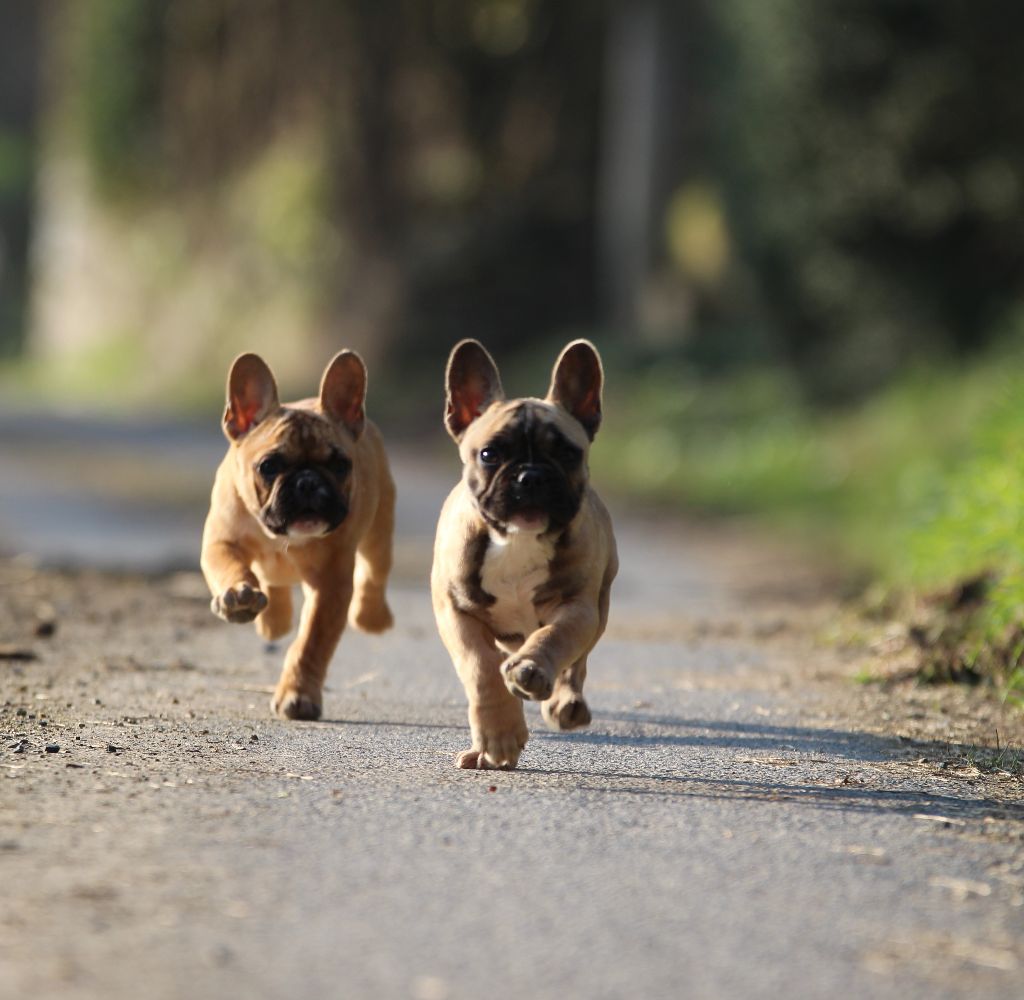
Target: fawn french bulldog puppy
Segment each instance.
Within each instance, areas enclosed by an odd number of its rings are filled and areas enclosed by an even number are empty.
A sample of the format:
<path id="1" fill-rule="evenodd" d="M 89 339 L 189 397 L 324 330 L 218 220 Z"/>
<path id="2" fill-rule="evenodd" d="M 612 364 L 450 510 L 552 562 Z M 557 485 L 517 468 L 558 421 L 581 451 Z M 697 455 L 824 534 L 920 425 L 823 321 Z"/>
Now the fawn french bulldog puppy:
<path id="1" fill-rule="evenodd" d="M 297 636 L 289 647 L 272 702 L 273 711 L 290 719 L 318 719 L 321 713 L 323 680 L 347 619 L 364 631 L 381 632 L 393 623 L 385 597 L 385 583 L 391 566 L 395 492 L 379 430 L 365 417 L 366 369 L 358 354 L 343 350 L 330 363 L 323 374 L 318 398 L 281 405 L 273 375 L 264 361 L 255 354 L 243 354 L 234 361 L 227 382 L 227 405 L 221 425 L 231 445 L 216 475 L 202 542 L 201 567 L 212 594 L 211 610 L 229 623 L 255 622 L 258 633 L 269 641 L 285 635 L 292 627 L 292 586 L 301 583 L 304 599 Z"/>
<path id="2" fill-rule="evenodd" d="M 546 398 L 505 399 L 496 365 L 480 343 L 466 339 L 454 347 L 446 371 L 446 426 L 459 447 L 464 474 L 443 505 L 436 536 L 432 577 L 432 599 L 439 630 L 468 696 L 472 746 L 455 758 L 458 768 L 515 768 L 528 737 L 522 699 L 540 700 L 544 719 L 553 729 L 568 730 L 587 725 L 591 717 L 583 692 L 588 656 L 606 626 L 611 584 L 618 567 L 612 520 L 588 481 L 587 452 L 601 421 L 602 366 L 596 348 L 582 339 L 569 344 L 558 357 Z"/>

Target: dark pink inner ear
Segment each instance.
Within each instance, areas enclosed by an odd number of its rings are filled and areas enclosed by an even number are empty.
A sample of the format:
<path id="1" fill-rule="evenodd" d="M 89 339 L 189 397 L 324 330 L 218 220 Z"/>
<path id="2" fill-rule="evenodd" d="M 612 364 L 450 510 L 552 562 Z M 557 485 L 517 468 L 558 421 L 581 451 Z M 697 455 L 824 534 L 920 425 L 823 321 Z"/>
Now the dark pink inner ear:
<path id="1" fill-rule="evenodd" d="M 272 373 L 263 360 L 252 353 L 240 355 L 233 363 L 228 377 L 227 392 L 227 403 L 223 424 L 226 434 L 233 440 L 243 436 L 278 406 L 277 388 Z"/>
<path id="2" fill-rule="evenodd" d="M 446 400 L 445 423 L 450 433 L 458 441 L 466 430 L 493 402 L 504 398 L 499 374 L 492 358 L 478 341 L 467 339 L 457 344 L 450 355 L 446 371 Z"/>
<path id="3" fill-rule="evenodd" d="M 570 412 L 582 425 L 590 438 L 594 438 L 601 421 L 601 393 L 603 377 L 599 357 L 592 345 L 584 341 L 578 341 L 566 348 L 556 363 L 548 398 L 558 403 Z"/>
<path id="4" fill-rule="evenodd" d="M 325 400 L 325 405 L 331 416 L 348 426 L 353 427 L 361 423 L 363 419 L 363 402 L 362 397 L 342 397 Z"/>
<path id="5" fill-rule="evenodd" d="M 449 401 L 447 415 L 449 424 L 457 433 L 464 430 L 483 413 L 485 399 L 488 398 L 483 380 L 479 378 L 473 378 L 470 383 L 458 389 L 452 391 Z"/>
<path id="6" fill-rule="evenodd" d="M 248 432 L 255 423 L 263 404 L 262 400 L 248 400 L 238 396 L 233 396 L 230 404 L 225 412 L 224 422 L 229 431 L 235 436 L 240 436 Z"/>
<path id="7" fill-rule="evenodd" d="M 600 392 L 597 386 L 590 385 L 577 399 L 573 408 L 574 416 L 587 428 L 596 421 L 600 419 L 601 411 L 601 401 Z"/>
<path id="8" fill-rule="evenodd" d="M 320 402 L 323 411 L 333 419 L 343 423 L 356 438 L 361 434 L 365 421 L 366 369 L 361 359 L 352 351 L 342 351 L 330 362 L 321 381 Z"/>

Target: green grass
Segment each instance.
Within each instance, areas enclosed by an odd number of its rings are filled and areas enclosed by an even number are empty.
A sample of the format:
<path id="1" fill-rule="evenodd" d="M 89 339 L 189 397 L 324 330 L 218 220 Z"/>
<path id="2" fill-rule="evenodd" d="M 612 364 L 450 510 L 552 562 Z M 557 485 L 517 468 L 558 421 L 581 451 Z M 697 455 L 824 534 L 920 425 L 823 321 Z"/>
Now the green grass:
<path id="1" fill-rule="evenodd" d="M 1000 772 L 1020 778 L 1024 776 L 1024 749 L 1009 746 L 992 748 L 972 746 L 959 754 L 965 762 L 983 772 Z"/>
<path id="2" fill-rule="evenodd" d="M 995 580 L 979 607 L 958 619 L 957 653 L 1003 686 L 1008 698 L 1024 700 L 1024 404 L 1024 351 L 1005 350 L 968 368 L 918 371 L 856 409 L 825 414 L 802 403 L 796 387 L 779 371 L 765 371 L 717 383 L 700 380 L 684 367 L 661 365 L 611 382 L 607 403 L 608 419 L 594 453 L 595 471 L 602 481 L 646 497 L 709 511 L 753 515 L 814 545 L 829 545 L 843 560 L 891 587 L 922 593 L 948 588 L 985 572 Z"/>

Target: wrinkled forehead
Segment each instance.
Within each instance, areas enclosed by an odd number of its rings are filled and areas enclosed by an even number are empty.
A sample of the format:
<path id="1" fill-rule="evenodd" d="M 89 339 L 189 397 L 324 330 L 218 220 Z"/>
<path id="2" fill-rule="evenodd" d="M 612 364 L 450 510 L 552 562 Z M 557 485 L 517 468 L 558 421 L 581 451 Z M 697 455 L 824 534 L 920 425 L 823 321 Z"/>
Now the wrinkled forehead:
<path id="1" fill-rule="evenodd" d="M 280 416 L 268 425 L 264 446 L 292 456 L 306 456 L 325 459 L 335 450 L 346 450 L 346 443 L 340 430 L 322 416 L 312 411 L 285 408 Z"/>
<path id="2" fill-rule="evenodd" d="M 495 404 L 471 426 L 466 442 L 473 448 L 481 448 L 488 444 L 499 444 L 512 449 L 538 450 L 543 453 L 564 440 L 584 450 L 590 444 L 585 432 L 579 423 L 558 406 L 545 400 L 533 399 L 520 399 Z"/>

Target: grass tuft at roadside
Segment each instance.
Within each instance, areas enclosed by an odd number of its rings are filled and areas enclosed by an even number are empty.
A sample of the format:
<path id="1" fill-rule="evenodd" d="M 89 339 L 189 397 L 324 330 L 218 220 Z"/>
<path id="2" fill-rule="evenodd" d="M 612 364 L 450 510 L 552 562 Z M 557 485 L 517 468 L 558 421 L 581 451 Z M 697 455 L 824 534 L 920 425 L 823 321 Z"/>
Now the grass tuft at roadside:
<path id="1" fill-rule="evenodd" d="M 920 370 L 855 408 L 824 412 L 804 402 L 792 381 L 780 370 L 766 370 L 719 381 L 702 380 L 686 366 L 661 364 L 613 381 L 601 446 L 593 453 L 597 475 L 631 494 L 713 513 L 753 516 L 813 548 L 834 552 L 855 576 L 873 583 L 859 600 L 866 616 L 901 619 L 916 653 L 914 674 L 920 681 L 992 682 L 1006 699 L 1024 705 L 1024 427 L 1020 388 L 1024 380 L 1024 350 L 1006 348 L 968 368 Z"/>

